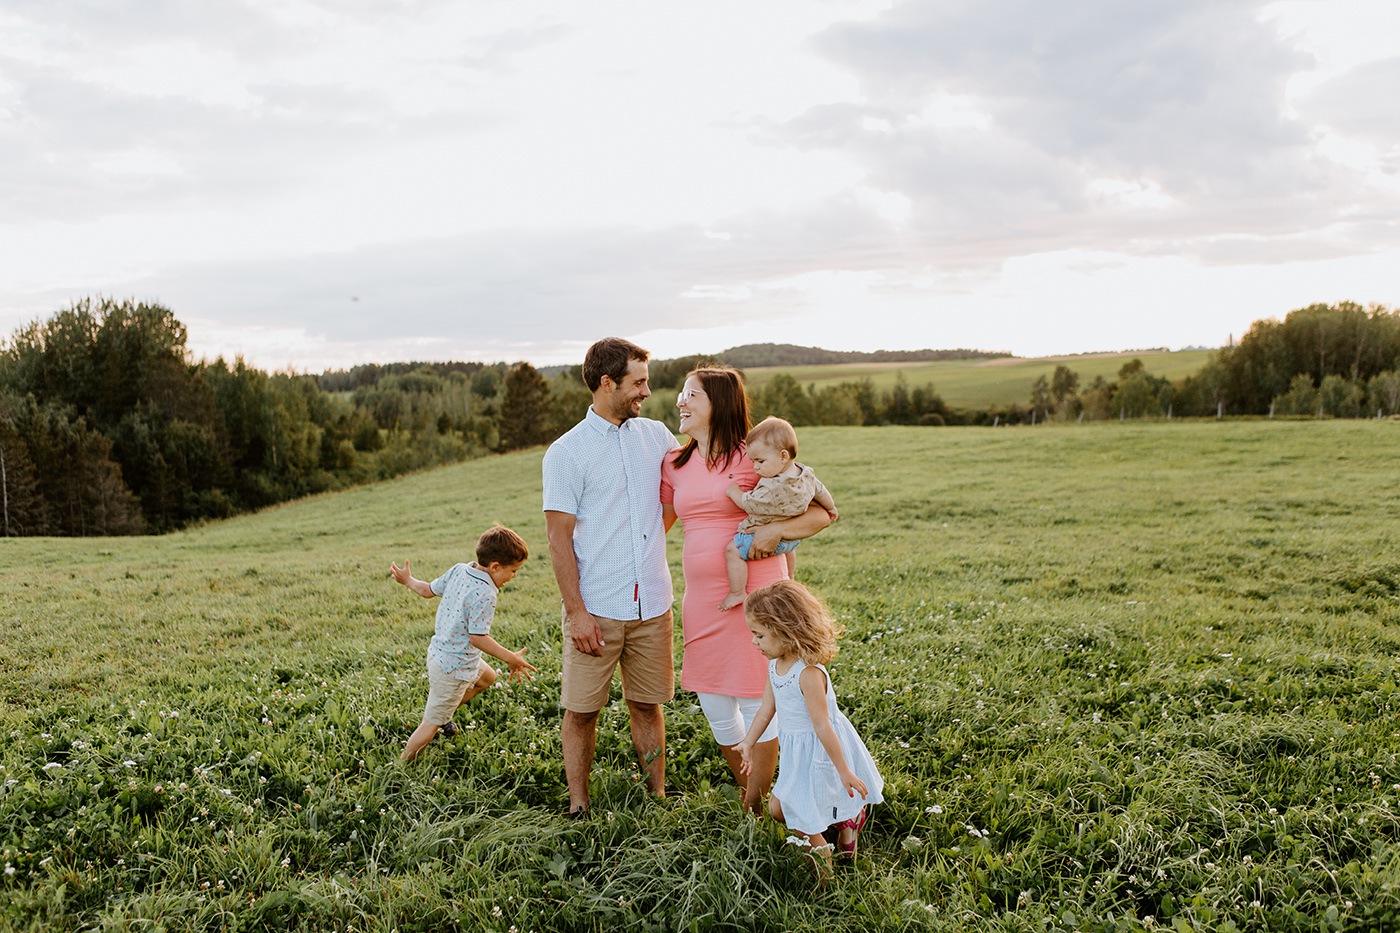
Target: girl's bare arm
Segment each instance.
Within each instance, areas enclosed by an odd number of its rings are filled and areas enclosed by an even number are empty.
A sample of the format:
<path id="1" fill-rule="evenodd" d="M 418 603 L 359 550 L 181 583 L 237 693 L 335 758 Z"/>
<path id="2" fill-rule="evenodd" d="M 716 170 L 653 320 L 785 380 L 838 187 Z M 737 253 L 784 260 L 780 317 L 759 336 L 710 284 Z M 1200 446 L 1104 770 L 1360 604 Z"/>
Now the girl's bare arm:
<path id="1" fill-rule="evenodd" d="M 800 675 L 799 682 L 813 725 L 815 733 L 836 769 L 845 787 L 852 797 L 857 791 L 863 799 L 867 795 L 868 789 L 864 782 L 849 768 L 828 714 L 825 694 L 827 678 L 823 671 L 813 666 L 807 666 Z"/>

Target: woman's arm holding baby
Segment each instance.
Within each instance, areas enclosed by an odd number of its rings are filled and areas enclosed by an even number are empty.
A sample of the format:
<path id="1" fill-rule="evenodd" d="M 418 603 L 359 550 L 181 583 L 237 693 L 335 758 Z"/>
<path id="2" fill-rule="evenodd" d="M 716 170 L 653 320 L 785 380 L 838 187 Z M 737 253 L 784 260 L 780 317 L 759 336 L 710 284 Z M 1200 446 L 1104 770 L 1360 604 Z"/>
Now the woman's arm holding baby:
<path id="1" fill-rule="evenodd" d="M 790 519 L 768 523 L 754 530 L 754 540 L 750 548 L 750 559 L 759 559 L 771 556 L 779 543 L 783 540 L 799 540 L 811 537 L 828 527 L 833 519 L 825 508 L 814 503 L 802 514 Z"/>

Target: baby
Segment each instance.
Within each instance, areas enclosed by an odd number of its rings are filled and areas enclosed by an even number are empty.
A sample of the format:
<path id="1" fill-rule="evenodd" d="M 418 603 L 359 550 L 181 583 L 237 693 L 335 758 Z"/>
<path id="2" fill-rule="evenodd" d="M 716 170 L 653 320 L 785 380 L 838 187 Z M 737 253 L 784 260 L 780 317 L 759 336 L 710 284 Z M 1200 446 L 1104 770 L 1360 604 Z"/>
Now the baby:
<path id="1" fill-rule="evenodd" d="M 752 531 L 760 525 L 798 516 L 807 511 L 813 501 L 829 512 L 834 521 L 838 516 L 834 499 L 810 469 L 796 461 L 797 441 L 795 429 L 785 420 L 771 416 L 754 427 L 747 437 L 747 454 L 760 478 L 753 490 L 745 494 L 736 483 L 730 483 L 725 494 L 749 515 L 738 525 L 738 532 L 726 548 L 726 562 L 730 591 L 718 608 L 726 611 L 744 603 L 748 575 L 746 564 L 753 539 Z M 786 555 L 789 578 L 795 573 L 795 556 L 793 552 L 800 542 L 796 540 L 782 540 L 774 553 Z"/>

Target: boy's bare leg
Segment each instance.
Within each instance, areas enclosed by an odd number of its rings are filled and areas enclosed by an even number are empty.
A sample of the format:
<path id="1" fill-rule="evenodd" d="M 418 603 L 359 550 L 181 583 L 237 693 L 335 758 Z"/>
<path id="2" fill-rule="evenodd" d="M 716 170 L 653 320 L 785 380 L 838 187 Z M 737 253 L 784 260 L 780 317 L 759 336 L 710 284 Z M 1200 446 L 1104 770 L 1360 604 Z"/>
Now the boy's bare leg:
<path id="1" fill-rule="evenodd" d="M 729 581 L 730 591 L 718 607 L 721 612 L 740 605 L 744 602 L 748 576 L 746 561 L 740 556 L 737 548 L 732 541 L 726 547 L 725 555 L 726 569 Z"/>
<path id="2" fill-rule="evenodd" d="M 434 738 L 439 730 L 440 726 L 424 720 L 410 737 L 400 755 L 401 761 L 410 761 Z"/>
<path id="3" fill-rule="evenodd" d="M 410 737 L 401 754 L 401 760 L 406 761 L 412 760 L 436 735 L 441 728 L 441 725 L 429 723 L 425 719 Z M 477 680 L 464 693 L 458 708 L 495 683 L 497 676 L 493 668 L 483 663 L 479 668 Z"/>
<path id="4" fill-rule="evenodd" d="M 561 727 L 561 741 L 570 800 L 569 809 L 571 813 L 588 809 L 590 800 L 589 781 L 596 748 L 596 725 L 599 712 L 583 713 L 565 709 Z"/>
<path id="5" fill-rule="evenodd" d="M 665 797 L 665 765 L 666 751 L 664 713 L 660 704 L 645 704 L 628 701 L 631 734 L 642 771 L 650 792 L 657 797 Z"/>
<path id="6" fill-rule="evenodd" d="M 459 706 L 463 705 L 484 690 L 492 686 L 497 681 L 497 675 L 494 669 L 489 665 L 482 663 L 479 668 L 477 680 L 464 694 Z"/>

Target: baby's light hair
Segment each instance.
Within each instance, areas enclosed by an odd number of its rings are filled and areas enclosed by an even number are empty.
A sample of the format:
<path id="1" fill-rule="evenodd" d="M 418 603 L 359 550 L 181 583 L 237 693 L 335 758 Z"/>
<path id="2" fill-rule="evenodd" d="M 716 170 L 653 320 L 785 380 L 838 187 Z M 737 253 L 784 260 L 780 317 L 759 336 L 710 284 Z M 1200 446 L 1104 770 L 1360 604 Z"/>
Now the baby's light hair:
<path id="1" fill-rule="evenodd" d="M 750 446 L 757 444 L 769 446 L 776 450 L 785 450 L 791 458 L 797 459 L 797 436 L 794 427 L 784 419 L 770 416 L 757 424 L 748 434 L 747 443 Z"/>
<path id="2" fill-rule="evenodd" d="M 827 664 L 839 652 L 837 643 L 842 631 L 824 603 L 801 584 L 790 580 L 779 580 L 748 595 L 744 603 L 745 611 L 751 621 L 766 628 L 784 642 L 790 644 L 797 655 L 808 664 Z"/>

